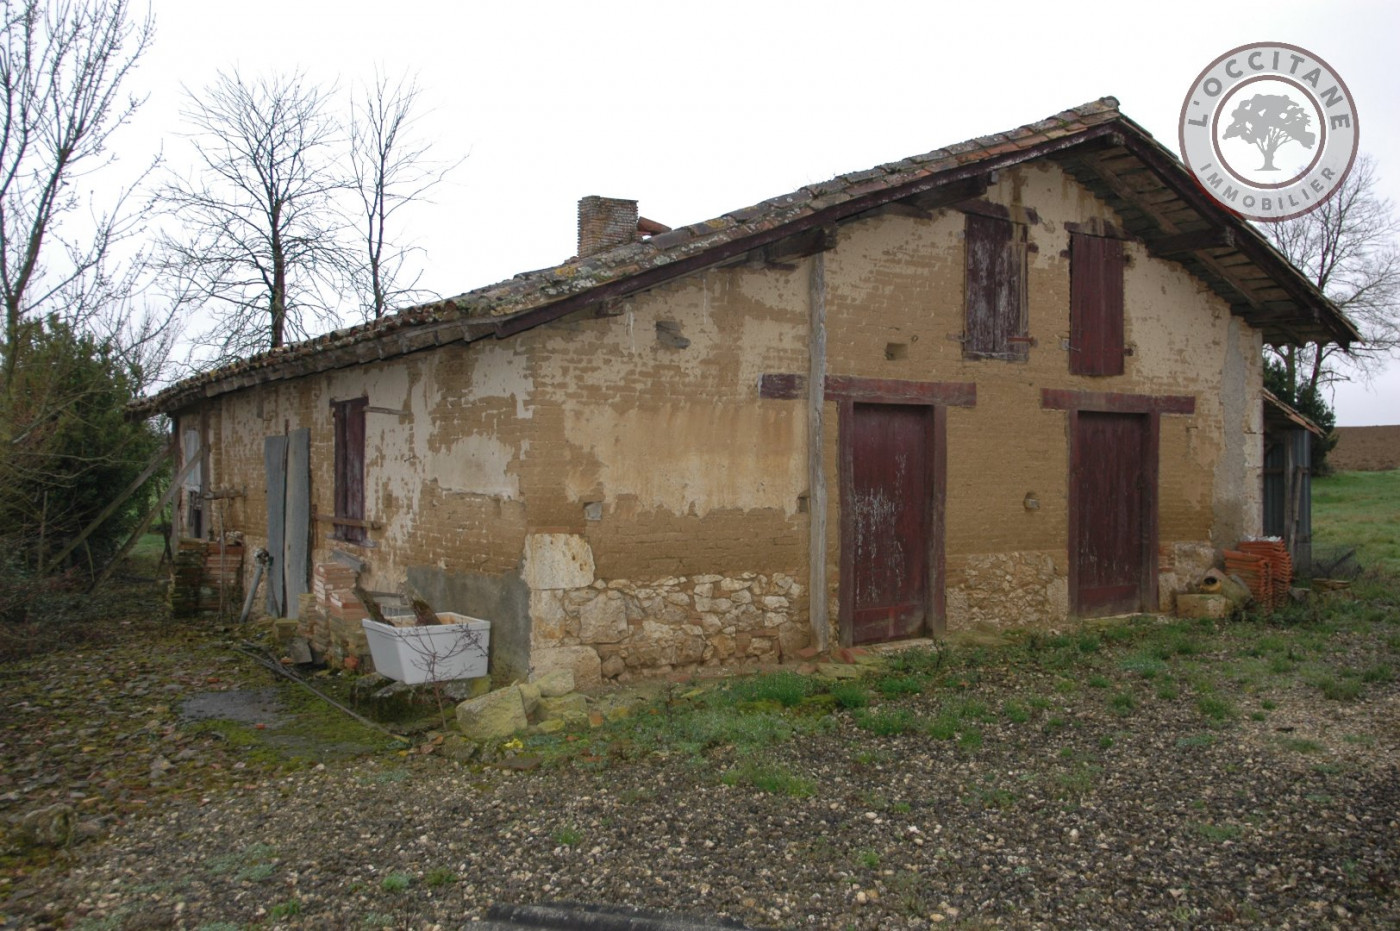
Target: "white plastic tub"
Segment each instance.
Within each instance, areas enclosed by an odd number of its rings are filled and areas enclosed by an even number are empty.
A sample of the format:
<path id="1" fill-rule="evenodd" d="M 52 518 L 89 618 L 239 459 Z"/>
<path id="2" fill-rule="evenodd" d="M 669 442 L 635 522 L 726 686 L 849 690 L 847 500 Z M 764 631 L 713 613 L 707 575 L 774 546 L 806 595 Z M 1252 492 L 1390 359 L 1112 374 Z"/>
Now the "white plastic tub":
<path id="1" fill-rule="evenodd" d="M 437 617 L 449 623 L 433 626 L 412 626 L 398 627 L 366 619 L 362 621 L 375 669 L 384 676 L 409 684 L 480 677 L 488 673 L 490 622 L 450 612 L 440 612 Z"/>

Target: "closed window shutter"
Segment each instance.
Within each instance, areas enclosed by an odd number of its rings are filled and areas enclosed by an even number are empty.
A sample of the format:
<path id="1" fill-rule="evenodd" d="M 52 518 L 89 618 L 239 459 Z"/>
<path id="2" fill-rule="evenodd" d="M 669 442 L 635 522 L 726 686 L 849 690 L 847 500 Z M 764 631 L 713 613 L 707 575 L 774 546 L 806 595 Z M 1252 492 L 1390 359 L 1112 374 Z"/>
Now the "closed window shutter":
<path id="1" fill-rule="evenodd" d="M 977 214 L 967 214 L 965 231 L 966 269 L 966 313 L 964 347 L 965 355 L 976 358 L 1026 359 L 1027 354 L 1026 325 L 1024 309 L 1024 268 L 1025 228 L 1011 221 Z"/>
<path id="2" fill-rule="evenodd" d="M 1071 233 L 1071 333 L 1070 370 L 1072 374 L 1099 376 L 1124 374 L 1124 325 L 1123 246 L 1121 240 Z"/>
<path id="3" fill-rule="evenodd" d="M 363 522 L 365 515 L 364 499 L 365 413 L 368 399 L 360 398 L 334 404 L 335 435 L 335 517 Z M 337 526 L 335 537 L 350 542 L 366 542 L 365 528 L 357 526 Z"/>

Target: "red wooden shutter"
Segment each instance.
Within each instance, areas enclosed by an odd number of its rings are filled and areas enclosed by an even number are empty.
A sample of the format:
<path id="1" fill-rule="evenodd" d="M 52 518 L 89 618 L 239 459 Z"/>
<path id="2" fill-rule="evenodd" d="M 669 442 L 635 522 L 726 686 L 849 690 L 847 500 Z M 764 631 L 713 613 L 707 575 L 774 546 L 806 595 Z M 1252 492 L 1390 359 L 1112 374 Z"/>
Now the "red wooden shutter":
<path id="1" fill-rule="evenodd" d="M 366 397 L 334 403 L 333 409 L 335 424 L 335 517 L 358 521 L 364 521 L 365 409 L 367 405 Z M 350 542 L 365 542 L 366 536 L 364 527 L 336 525 L 335 537 Z"/>
<path id="2" fill-rule="evenodd" d="M 1124 373 L 1124 306 L 1122 241 L 1076 233 L 1071 235 L 1071 333 L 1070 372 L 1082 375 L 1119 375 Z"/>
<path id="3" fill-rule="evenodd" d="M 971 213 L 966 216 L 965 239 L 966 265 L 966 314 L 964 352 L 969 357 L 1024 359 L 1026 355 L 1023 273 L 1024 227 L 1007 220 Z"/>

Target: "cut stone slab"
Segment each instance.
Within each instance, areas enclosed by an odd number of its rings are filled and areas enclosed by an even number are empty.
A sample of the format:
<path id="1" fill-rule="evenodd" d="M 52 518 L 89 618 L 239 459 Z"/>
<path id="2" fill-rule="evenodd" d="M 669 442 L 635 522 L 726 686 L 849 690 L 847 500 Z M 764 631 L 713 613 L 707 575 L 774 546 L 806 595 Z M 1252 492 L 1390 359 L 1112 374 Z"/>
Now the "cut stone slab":
<path id="1" fill-rule="evenodd" d="M 1229 616 L 1231 609 L 1231 600 L 1223 594 L 1177 594 L 1176 599 L 1176 615 L 1182 618 L 1224 618 Z"/>
<path id="2" fill-rule="evenodd" d="M 516 686 L 519 690 L 527 717 L 535 715 L 541 699 L 541 691 L 537 684 L 531 683 L 521 683 Z"/>
<path id="3" fill-rule="evenodd" d="M 459 704 L 456 713 L 459 726 L 465 737 L 477 740 L 492 740 L 505 738 L 527 727 L 529 723 L 520 690 L 517 686 L 511 686 Z"/>
<path id="4" fill-rule="evenodd" d="M 816 665 L 816 674 L 822 677 L 835 680 L 852 679 L 860 679 L 866 671 L 863 666 L 840 663 L 821 663 Z"/>
<path id="5" fill-rule="evenodd" d="M 545 698 L 555 698 L 572 693 L 575 689 L 573 669 L 555 669 L 541 676 L 536 677 L 533 684 L 537 687 L 541 696 Z"/>

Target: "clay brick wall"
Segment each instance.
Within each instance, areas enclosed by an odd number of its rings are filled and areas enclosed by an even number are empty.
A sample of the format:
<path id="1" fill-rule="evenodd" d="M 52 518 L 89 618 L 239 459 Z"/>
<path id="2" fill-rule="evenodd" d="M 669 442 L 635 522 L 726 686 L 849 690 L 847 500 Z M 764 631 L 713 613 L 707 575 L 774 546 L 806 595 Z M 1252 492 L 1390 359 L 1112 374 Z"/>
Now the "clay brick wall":
<path id="1" fill-rule="evenodd" d="M 583 258 L 616 246 L 636 240 L 638 236 L 638 202 L 634 200 L 591 196 L 580 199 L 578 206 L 578 257 Z"/>
<path id="2" fill-rule="evenodd" d="M 1383 426 L 1343 427 L 1335 428 L 1338 439 L 1337 446 L 1328 454 L 1328 463 L 1335 471 L 1386 471 L 1400 468 L 1400 425 Z"/>

